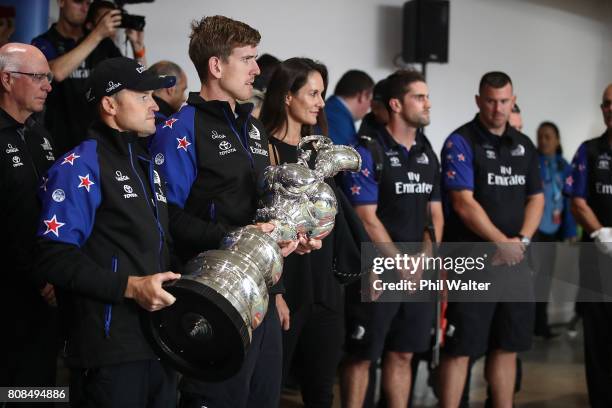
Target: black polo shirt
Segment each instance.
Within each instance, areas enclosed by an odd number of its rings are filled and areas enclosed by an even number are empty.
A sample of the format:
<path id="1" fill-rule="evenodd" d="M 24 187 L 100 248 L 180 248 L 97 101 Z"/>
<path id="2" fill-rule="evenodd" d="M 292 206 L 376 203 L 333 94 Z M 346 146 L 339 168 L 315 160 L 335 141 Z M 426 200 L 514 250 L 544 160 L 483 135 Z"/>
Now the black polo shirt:
<path id="1" fill-rule="evenodd" d="M 582 143 L 575 155 L 572 162 L 572 174 L 566 179 L 564 193 L 572 197 L 576 197 L 585 199 L 603 226 L 612 226 L 612 149 L 607 132 L 600 136 Z"/>
<path id="2" fill-rule="evenodd" d="M 87 81 L 91 72 L 97 64 L 108 58 L 119 57 L 123 55 L 110 38 L 103 39 L 83 62 L 67 78 L 60 82 L 53 82 L 51 91 L 48 95 L 44 120 L 45 126 L 50 133 L 58 156 L 63 154 L 77 145 L 85 139 L 87 128 L 94 118 L 94 110 L 87 101 L 85 94 L 88 88 Z M 62 36 L 56 29 L 56 25 L 54 23 L 48 31 L 33 39 L 32 44 L 40 49 L 48 60 L 51 61 L 74 49 L 84 38 L 77 41 Z"/>
<path id="3" fill-rule="evenodd" d="M 447 196 L 452 190 L 473 190 L 475 200 L 480 204 L 494 225 L 507 236 L 514 237 L 518 235 L 523 224 L 527 197 L 542 192 L 537 151 L 531 140 L 526 136 L 508 125 L 502 136 L 494 135 L 484 127 L 476 115 L 474 119 L 453 132 L 445 141 L 441 154 L 442 166 L 442 182 L 445 199 L 446 219 L 444 237 L 445 241 L 454 242 L 465 241 L 470 243 L 483 240 L 464 225 L 461 219 L 454 211 Z"/>
<path id="4" fill-rule="evenodd" d="M 421 242 L 427 223 L 427 206 L 430 201 L 440 201 L 440 180 L 439 163 L 426 137 L 422 132 L 418 132 L 413 146 L 409 149 L 395 141 L 385 128 L 381 126 L 374 136 L 386 154 L 379 184 L 374 179 L 374 163 L 370 151 L 360 144 L 357 148 L 362 157 L 362 170 L 356 173 L 347 173 L 343 175 L 343 189 L 354 206 L 360 205 L 377 204 L 377 215 L 394 242 Z"/>

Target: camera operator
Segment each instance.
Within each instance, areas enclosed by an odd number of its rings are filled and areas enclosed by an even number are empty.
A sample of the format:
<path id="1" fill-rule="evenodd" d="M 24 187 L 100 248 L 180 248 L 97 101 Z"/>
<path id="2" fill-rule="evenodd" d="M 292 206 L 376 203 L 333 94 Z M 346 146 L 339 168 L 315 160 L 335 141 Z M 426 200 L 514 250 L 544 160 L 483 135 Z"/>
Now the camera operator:
<path id="1" fill-rule="evenodd" d="M 59 19 L 48 31 L 35 38 L 32 43 L 45 54 L 54 77 L 53 91 L 49 95 L 45 119 L 45 126 L 50 132 L 59 156 L 78 144 L 84 139 L 86 129 L 94 117 L 88 106 L 85 93 L 90 72 L 100 61 L 122 55 L 113 41 L 118 29 L 122 26 L 122 14 L 115 4 L 109 1 L 97 1 L 90 4 L 90 0 L 58 0 L 60 12 Z M 126 35 L 133 49 L 135 59 L 144 65 L 145 61 L 144 35 L 143 31 L 126 30 Z"/>
<path id="2" fill-rule="evenodd" d="M 125 29 L 125 34 L 126 42 L 129 42 L 133 52 L 133 58 L 143 66 L 147 66 L 146 61 L 144 41 L 144 17 L 128 15 L 121 7 L 122 1 L 116 0 L 117 5 L 111 1 L 97 0 L 91 4 L 87 15 L 85 24 L 86 32 L 92 32 L 105 16 L 110 13 L 114 16 L 119 16 L 120 25 L 117 27 Z M 119 33 L 116 29 L 114 35 L 109 38 L 117 44 L 120 44 L 116 41 Z M 143 21 L 138 21 L 139 17 Z"/>

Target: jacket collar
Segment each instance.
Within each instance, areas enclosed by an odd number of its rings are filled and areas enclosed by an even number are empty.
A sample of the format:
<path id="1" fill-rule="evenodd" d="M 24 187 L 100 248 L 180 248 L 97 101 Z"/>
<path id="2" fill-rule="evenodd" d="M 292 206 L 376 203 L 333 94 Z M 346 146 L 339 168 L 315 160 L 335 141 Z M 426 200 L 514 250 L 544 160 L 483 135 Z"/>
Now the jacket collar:
<path id="1" fill-rule="evenodd" d="M 23 127 L 23 124 L 22 124 L 16 120 L 4 110 L 5 109 L 0 108 L 0 130 L 3 130 L 7 128 L 16 128 Z"/>
<path id="2" fill-rule="evenodd" d="M 230 105 L 227 101 L 214 100 L 206 101 L 196 92 L 190 92 L 187 101 L 188 104 L 208 113 L 215 117 L 225 120 L 228 117 L 235 117 Z M 239 119 L 245 119 L 250 115 L 253 108 L 253 103 L 235 103 L 235 111 Z"/>
<path id="3" fill-rule="evenodd" d="M 395 140 L 387 130 L 386 126 L 380 126 L 379 131 L 380 138 L 385 150 L 391 149 L 395 150 L 399 150 L 405 147 L 395 141 Z M 418 153 L 425 151 L 425 147 L 429 144 L 425 141 L 425 137 L 422 128 L 417 129 L 415 140 L 413 146 L 408 150 Z"/>
<path id="4" fill-rule="evenodd" d="M 24 128 L 31 128 L 37 125 L 41 127 L 42 113 L 32 113 L 26 120 L 24 124 L 21 123 L 16 120 L 4 110 L 5 109 L 0 108 L 0 130 L 3 130 L 9 128 L 23 129 Z"/>
<path id="5" fill-rule="evenodd" d="M 88 130 L 88 138 L 97 140 L 98 141 L 107 148 L 122 155 L 129 156 L 129 146 L 131 143 L 133 151 L 140 155 L 145 154 L 148 158 L 148 155 L 138 142 L 139 138 L 135 132 L 121 132 L 108 126 L 97 119 L 90 127 Z"/>
<path id="6" fill-rule="evenodd" d="M 491 143 L 496 146 L 502 143 L 507 144 L 511 146 L 515 146 L 518 142 L 517 138 L 520 133 L 515 129 L 508 124 L 507 123 L 503 134 L 500 136 L 494 134 L 484 127 L 479 118 L 479 114 L 476 114 L 472 122 L 476 129 L 479 137 L 481 141 Z"/>
<path id="7" fill-rule="evenodd" d="M 341 110 L 345 112 L 345 114 L 349 116 L 354 120 L 353 116 L 346 102 L 339 96 L 333 95 L 328 98 L 328 99 L 326 103 L 329 104 L 338 106 Z"/>
<path id="8" fill-rule="evenodd" d="M 598 146 L 600 150 L 607 151 L 612 150 L 612 147 L 609 140 L 607 130 L 598 138 Z"/>

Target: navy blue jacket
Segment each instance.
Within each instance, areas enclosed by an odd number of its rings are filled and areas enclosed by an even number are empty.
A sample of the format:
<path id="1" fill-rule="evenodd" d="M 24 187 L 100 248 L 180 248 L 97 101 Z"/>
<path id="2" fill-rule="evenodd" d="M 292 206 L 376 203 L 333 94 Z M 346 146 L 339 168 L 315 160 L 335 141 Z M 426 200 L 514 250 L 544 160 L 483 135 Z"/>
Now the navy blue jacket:
<path id="1" fill-rule="evenodd" d="M 325 107 L 325 113 L 327 118 L 329 130 L 329 136 L 335 144 L 348 145 L 355 145 L 357 142 L 357 135 L 354 120 L 351 113 L 338 96 L 333 95 L 327 99 Z"/>
<path id="2" fill-rule="evenodd" d="M 159 126 L 151 145 L 151 153 L 168 183 L 167 187 L 171 216 L 171 232 L 177 244 L 177 252 L 184 261 L 204 250 L 218 248 L 221 239 L 231 228 L 245 226 L 253 222 L 257 205 L 256 179 L 269 164 L 268 139 L 262 124 L 250 116 L 252 104 L 236 105 L 237 118 L 233 113 L 229 104 L 221 101 L 204 101 L 197 93 L 192 93 L 181 110 Z"/>
<path id="3" fill-rule="evenodd" d="M 88 133 L 88 139 L 58 160 L 50 169 L 40 192 L 42 211 L 38 229 L 39 243 L 39 270 L 45 280 L 55 285 L 60 294 L 60 307 L 67 312 L 68 328 L 68 364 L 79 367 L 93 367 L 156 358 L 140 330 L 139 314 L 143 310 L 134 300 L 123 298 L 129 276 L 144 276 L 170 270 L 167 201 L 159 173 L 135 134 L 118 132 L 100 123 L 94 123 Z"/>

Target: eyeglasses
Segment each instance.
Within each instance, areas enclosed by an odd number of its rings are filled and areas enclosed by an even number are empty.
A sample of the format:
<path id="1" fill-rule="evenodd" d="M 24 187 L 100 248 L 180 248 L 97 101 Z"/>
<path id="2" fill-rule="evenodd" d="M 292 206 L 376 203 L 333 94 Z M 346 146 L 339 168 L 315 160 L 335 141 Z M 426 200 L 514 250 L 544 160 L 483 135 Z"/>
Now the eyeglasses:
<path id="1" fill-rule="evenodd" d="M 45 78 L 50 84 L 53 80 L 53 73 L 49 72 L 45 73 L 31 73 L 15 71 L 7 71 L 7 72 L 15 74 L 20 74 L 29 76 L 33 78 L 34 82 L 41 83 Z"/>

